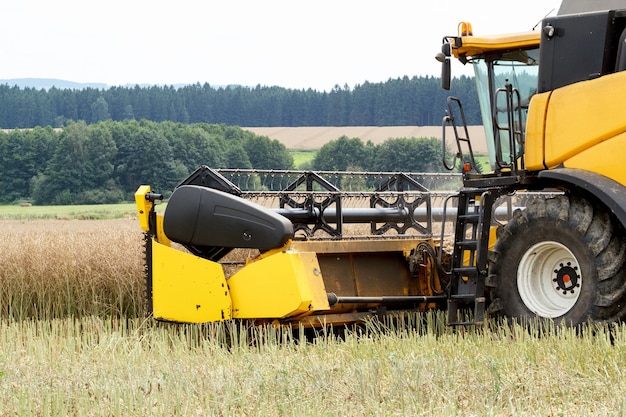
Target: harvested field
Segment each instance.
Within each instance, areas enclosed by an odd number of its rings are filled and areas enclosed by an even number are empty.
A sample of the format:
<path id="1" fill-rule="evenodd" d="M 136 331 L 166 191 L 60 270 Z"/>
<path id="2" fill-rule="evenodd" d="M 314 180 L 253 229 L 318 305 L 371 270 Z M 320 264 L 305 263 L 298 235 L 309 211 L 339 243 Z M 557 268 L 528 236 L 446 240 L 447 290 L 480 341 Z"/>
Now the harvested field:
<path id="1" fill-rule="evenodd" d="M 245 130 L 277 140 L 289 149 L 318 149 L 325 144 L 344 135 L 350 138 L 360 138 L 363 142 L 371 141 L 375 144 L 379 144 L 390 138 L 419 138 L 423 137 L 428 138 L 432 137 L 442 139 L 442 126 L 347 126 L 345 127 L 244 127 Z M 474 152 L 487 153 L 484 136 L 483 126 L 468 126 Z M 447 140 L 453 140 L 453 134 L 451 130 L 447 134 Z"/>
<path id="2" fill-rule="evenodd" d="M 494 320 L 484 328 L 451 329 L 445 326 L 445 313 L 410 314 L 401 321 L 371 322 L 339 339 L 322 334 L 312 343 L 305 343 L 304 332 L 270 326 L 256 327 L 232 322 L 202 325 L 168 324 L 143 318 L 142 234 L 135 218 L 112 220 L 0 220 L 0 307 L 0 415 L 91 415 L 95 416 L 248 415 L 252 416 L 403 415 L 451 416 L 570 415 L 626 416 L 626 325 L 596 326 L 580 330 L 560 328 L 542 322 L 543 327 L 510 325 Z"/>

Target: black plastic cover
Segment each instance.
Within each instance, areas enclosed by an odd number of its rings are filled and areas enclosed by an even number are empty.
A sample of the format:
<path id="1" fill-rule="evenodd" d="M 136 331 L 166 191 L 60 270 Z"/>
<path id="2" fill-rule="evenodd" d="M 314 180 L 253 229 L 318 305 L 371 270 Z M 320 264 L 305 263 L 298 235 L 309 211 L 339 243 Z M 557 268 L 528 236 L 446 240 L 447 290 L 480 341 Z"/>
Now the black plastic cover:
<path id="1" fill-rule="evenodd" d="M 540 64 L 538 87 L 538 93 L 552 90 L 578 82 L 596 78 L 614 72 L 616 67 L 616 59 L 620 36 L 626 26 L 626 10 L 612 10 L 607 11 L 551 17 L 544 19 L 542 27 L 552 27 L 553 31 L 543 30 L 541 35 Z"/>
<path id="2" fill-rule="evenodd" d="M 199 246 L 213 246 L 229 248 L 252 248 L 267 250 L 280 247 L 293 237 L 293 226 L 290 220 L 264 207 L 231 194 L 197 185 L 182 185 L 175 189 L 168 202 L 164 215 L 163 227 L 165 234 L 170 240 L 184 245 Z"/>

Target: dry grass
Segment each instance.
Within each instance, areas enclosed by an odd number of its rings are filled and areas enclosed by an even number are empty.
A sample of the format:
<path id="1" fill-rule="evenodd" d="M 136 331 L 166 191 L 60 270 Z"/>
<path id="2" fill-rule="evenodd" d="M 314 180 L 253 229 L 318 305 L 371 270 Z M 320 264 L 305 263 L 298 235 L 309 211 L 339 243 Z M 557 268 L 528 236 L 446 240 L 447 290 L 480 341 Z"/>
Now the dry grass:
<path id="1" fill-rule="evenodd" d="M 1 221 L 0 326 L 0 415 L 56 415 L 133 416 L 155 415 L 254 416 L 348 415 L 501 416 L 517 415 L 542 416 L 575 415 L 626 416 L 626 325 L 588 327 L 581 332 L 565 328 L 509 326 L 496 322 L 484 329 L 452 329 L 444 326 L 445 316 L 439 313 L 416 314 L 399 323 L 369 323 L 341 339 L 322 336 L 307 344 L 302 331 L 228 323 L 201 325 L 174 325 L 143 319 L 142 235 L 135 220 L 79 221 Z"/>
<path id="2" fill-rule="evenodd" d="M 186 416 L 191 415 L 214 416 L 359 416 L 364 415 L 411 416 L 622 416 L 626 415 L 626 327 L 613 329 L 613 345 L 606 327 L 578 335 L 573 330 L 548 328 L 543 334 L 519 326 L 457 332 L 439 326 L 443 317 L 428 313 L 423 328 L 418 321 L 386 330 L 372 323 L 365 334 L 348 333 L 343 341 L 332 338 L 319 338 L 313 343 L 297 343 L 290 333 L 269 327 L 239 330 L 231 325 L 186 326 L 133 320 L 125 321 L 91 318 L 42 321 L 0 322 L 0 415 Z M 225 334 L 237 336 L 234 341 L 225 344 Z"/>
<path id="3" fill-rule="evenodd" d="M 0 318 L 22 319 L 32 317 L 45 319 L 73 316 L 94 315 L 108 315 L 118 317 L 136 317 L 143 314 L 143 269 L 142 234 L 135 219 L 82 221 L 44 220 L 18 221 L 0 220 L 0 303 L 2 307 Z"/>

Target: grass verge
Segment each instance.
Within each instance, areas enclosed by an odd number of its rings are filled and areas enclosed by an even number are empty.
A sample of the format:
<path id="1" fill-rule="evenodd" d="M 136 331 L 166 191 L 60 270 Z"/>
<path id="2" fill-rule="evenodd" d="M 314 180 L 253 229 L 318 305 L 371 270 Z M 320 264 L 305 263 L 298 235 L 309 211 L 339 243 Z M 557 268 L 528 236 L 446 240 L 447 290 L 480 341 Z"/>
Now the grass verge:
<path id="1" fill-rule="evenodd" d="M 10 205 L 0 205 L 0 220 L 21 220 L 44 219 L 56 219 L 69 220 L 73 219 L 86 220 L 97 220 L 127 218 L 132 218 L 136 217 L 136 208 L 134 203 L 121 203 L 118 204 L 78 205 L 58 206 L 32 206 Z"/>

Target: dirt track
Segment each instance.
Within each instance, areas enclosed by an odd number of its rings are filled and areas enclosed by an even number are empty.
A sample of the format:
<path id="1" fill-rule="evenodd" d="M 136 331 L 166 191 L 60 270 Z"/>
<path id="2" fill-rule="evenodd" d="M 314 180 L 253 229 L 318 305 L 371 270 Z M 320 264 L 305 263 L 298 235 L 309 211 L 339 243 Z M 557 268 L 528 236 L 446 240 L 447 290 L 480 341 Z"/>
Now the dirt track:
<path id="1" fill-rule="evenodd" d="M 439 126 L 389 126 L 385 127 L 367 126 L 349 126 L 347 127 L 244 127 L 243 129 L 277 140 L 282 143 L 289 149 L 318 149 L 326 143 L 344 135 L 350 138 L 358 137 L 365 142 L 369 140 L 376 144 L 381 143 L 390 138 L 414 137 L 419 138 L 424 137 L 429 138 L 433 137 L 441 139 L 443 129 Z M 483 126 L 469 126 L 468 129 L 474 151 L 478 153 L 486 153 Z M 454 136 L 451 129 L 445 135 L 451 147 Z"/>

